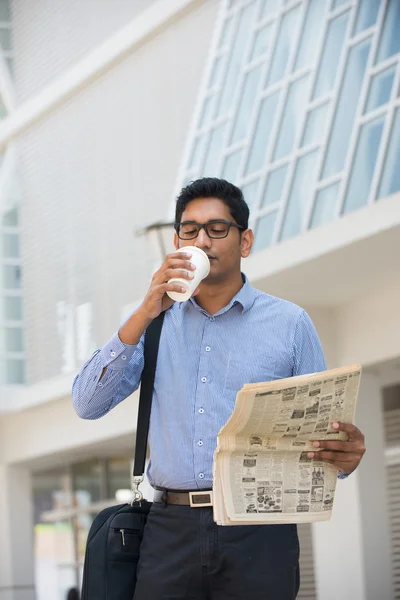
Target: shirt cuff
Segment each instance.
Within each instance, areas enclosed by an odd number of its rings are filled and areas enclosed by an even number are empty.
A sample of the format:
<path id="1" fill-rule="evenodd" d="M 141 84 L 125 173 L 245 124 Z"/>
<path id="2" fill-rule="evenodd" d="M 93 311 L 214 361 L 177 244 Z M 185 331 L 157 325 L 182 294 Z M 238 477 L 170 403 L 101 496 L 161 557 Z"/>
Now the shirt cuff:
<path id="1" fill-rule="evenodd" d="M 127 366 L 137 347 L 137 345 L 131 345 L 125 344 L 121 341 L 117 331 L 110 341 L 105 344 L 101 350 L 102 364 L 104 368 L 109 366 L 114 369 L 119 370 L 123 369 Z"/>
<path id="2" fill-rule="evenodd" d="M 339 472 L 337 476 L 339 480 L 340 479 L 346 479 L 351 474 L 347 474 L 345 473 Z"/>

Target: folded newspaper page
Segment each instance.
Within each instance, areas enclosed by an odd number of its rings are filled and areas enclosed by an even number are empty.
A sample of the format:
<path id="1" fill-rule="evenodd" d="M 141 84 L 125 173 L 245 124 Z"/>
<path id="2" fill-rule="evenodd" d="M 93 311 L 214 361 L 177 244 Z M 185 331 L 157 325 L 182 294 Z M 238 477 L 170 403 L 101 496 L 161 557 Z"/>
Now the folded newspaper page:
<path id="1" fill-rule="evenodd" d="M 313 440 L 347 440 L 347 433 L 333 430 L 332 425 L 336 420 L 353 424 L 361 376 L 361 365 L 353 365 L 323 372 L 260 383 L 244 385 L 237 395 L 233 413 L 218 435 L 213 468 L 213 489 L 214 521 L 220 525 L 235 525 L 271 523 L 298 523 L 328 520 L 331 516 L 335 493 L 338 471 L 336 467 L 317 458 L 310 459 L 307 455 L 309 451 L 318 452 L 312 445 Z"/>

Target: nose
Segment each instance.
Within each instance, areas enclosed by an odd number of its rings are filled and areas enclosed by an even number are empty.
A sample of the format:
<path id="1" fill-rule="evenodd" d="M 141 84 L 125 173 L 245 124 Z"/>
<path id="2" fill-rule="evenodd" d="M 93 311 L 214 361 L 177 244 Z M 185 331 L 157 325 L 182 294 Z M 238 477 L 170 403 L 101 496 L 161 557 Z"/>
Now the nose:
<path id="1" fill-rule="evenodd" d="M 211 240 L 207 234 L 204 228 L 201 228 L 199 232 L 195 242 L 195 246 L 201 249 L 208 248 L 210 248 L 211 244 Z"/>

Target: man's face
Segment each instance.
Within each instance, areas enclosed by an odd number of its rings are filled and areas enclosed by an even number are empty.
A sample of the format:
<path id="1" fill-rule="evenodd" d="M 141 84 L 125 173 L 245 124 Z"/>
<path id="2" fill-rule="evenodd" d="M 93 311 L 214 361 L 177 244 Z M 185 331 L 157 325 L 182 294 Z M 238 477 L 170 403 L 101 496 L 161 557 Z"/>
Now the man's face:
<path id="1" fill-rule="evenodd" d="M 240 259 L 249 255 L 253 239 L 252 231 L 241 232 L 237 227 L 231 227 L 227 237 L 220 239 L 209 238 L 203 227 L 199 232 L 198 236 L 194 239 L 188 240 L 180 240 L 175 232 L 174 242 L 176 249 L 188 246 L 195 246 L 203 250 L 210 259 L 210 272 L 205 281 L 210 282 L 226 279 L 240 271 Z M 206 223 L 212 220 L 221 219 L 231 222 L 235 222 L 230 213 L 228 206 L 218 198 L 198 198 L 189 202 L 182 215 L 181 222 L 188 221 L 194 221 L 200 224 Z"/>

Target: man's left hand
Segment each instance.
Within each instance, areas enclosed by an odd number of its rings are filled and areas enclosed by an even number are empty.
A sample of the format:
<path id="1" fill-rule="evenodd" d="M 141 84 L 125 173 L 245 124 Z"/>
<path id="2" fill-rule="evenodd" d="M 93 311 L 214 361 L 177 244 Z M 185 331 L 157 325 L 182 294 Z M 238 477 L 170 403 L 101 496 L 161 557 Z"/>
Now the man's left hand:
<path id="1" fill-rule="evenodd" d="M 343 431 L 347 433 L 348 437 L 347 441 L 334 441 L 322 440 L 313 442 L 313 447 L 318 448 L 318 452 L 308 452 L 308 457 L 313 458 L 320 459 L 333 465 L 338 468 L 340 472 L 347 474 L 352 473 L 358 466 L 366 450 L 365 445 L 365 439 L 363 434 L 355 425 L 338 422 L 332 424 L 332 428 L 337 431 Z"/>

